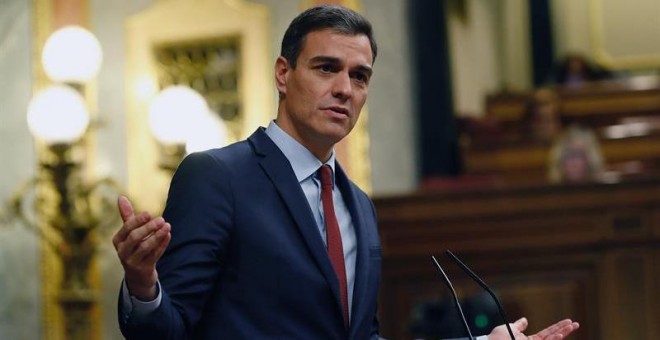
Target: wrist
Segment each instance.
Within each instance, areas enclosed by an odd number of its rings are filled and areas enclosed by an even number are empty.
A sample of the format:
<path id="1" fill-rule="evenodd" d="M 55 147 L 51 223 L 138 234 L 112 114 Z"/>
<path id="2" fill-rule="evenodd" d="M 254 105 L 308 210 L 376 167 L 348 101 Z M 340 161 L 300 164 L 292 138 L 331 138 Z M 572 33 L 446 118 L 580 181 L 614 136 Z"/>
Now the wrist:
<path id="1" fill-rule="evenodd" d="M 141 301 L 150 301 L 154 300 L 157 296 L 158 291 L 157 290 L 157 286 L 155 285 L 145 289 L 146 288 L 138 289 L 132 288 L 128 282 L 127 281 L 127 286 L 130 295 Z"/>
<path id="2" fill-rule="evenodd" d="M 125 281 L 129 294 L 134 297 L 141 301 L 151 301 L 155 299 L 158 294 L 158 291 L 156 281 L 144 283 L 139 283 L 134 280 L 132 280 L 126 275 Z"/>

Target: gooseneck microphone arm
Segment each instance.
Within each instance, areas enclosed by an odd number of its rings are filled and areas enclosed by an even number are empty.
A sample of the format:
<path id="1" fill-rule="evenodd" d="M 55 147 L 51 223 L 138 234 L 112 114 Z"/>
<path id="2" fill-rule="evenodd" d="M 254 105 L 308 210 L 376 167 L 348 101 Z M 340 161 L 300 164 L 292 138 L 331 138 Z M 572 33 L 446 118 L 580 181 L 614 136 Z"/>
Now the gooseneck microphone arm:
<path id="1" fill-rule="evenodd" d="M 447 255 L 466 273 L 477 283 L 490 294 L 490 295 L 496 303 L 500 315 L 503 320 L 506 327 L 512 340 L 515 340 L 515 337 L 509 323 L 505 313 L 498 299 L 494 293 L 486 283 L 469 268 L 449 250 L 446 250 Z"/>
<path id="2" fill-rule="evenodd" d="M 460 304 L 456 293 L 448 277 L 440 265 L 435 256 L 431 256 L 433 261 L 435 264 L 442 277 L 444 282 L 450 290 L 452 294 L 455 304 L 458 310 L 462 320 L 464 326 L 470 339 L 473 340 L 475 339 L 472 334 L 466 320 Z"/>

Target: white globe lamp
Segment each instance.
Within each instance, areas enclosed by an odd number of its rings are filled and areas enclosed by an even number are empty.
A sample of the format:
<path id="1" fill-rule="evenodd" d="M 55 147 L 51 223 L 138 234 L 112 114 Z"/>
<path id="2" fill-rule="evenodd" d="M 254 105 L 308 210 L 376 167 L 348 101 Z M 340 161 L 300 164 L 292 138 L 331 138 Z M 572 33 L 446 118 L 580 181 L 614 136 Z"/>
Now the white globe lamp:
<path id="1" fill-rule="evenodd" d="M 42 62 L 44 70 L 49 78 L 56 82 L 83 84 L 96 77 L 100 69 L 102 61 L 102 51 L 101 46 L 97 38 L 89 31 L 79 26 L 66 26 L 51 34 L 44 45 L 42 56 Z"/>
<path id="2" fill-rule="evenodd" d="M 35 95 L 31 100 L 28 106 L 28 110 L 27 119 L 29 128 L 34 136 L 48 144 L 70 144 L 76 142 L 85 132 L 89 124 L 89 116 L 84 99 L 79 92 L 67 86 L 61 85 L 55 85 L 46 88 Z"/>
<path id="3" fill-rule="evenodd" d="M 181 145 L 185 144 L 189 137 L 198 127 L 197 123 L 208 113 L 209 109 L 205 99 L 197 92 L 188 87 L 177 85 L 165 88 L 155 96 L 149 107 L 149 125 L 152 133 L 159 142 L 165 145 L 179 144 Z"/>

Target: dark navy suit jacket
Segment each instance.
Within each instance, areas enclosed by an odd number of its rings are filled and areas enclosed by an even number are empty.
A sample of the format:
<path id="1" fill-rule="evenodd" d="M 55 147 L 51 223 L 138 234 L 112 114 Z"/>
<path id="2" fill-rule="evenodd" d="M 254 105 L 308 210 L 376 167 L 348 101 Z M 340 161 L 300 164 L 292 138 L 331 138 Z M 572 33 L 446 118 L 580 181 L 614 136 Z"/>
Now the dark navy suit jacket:
<path id="1" fill-rule="evenodd" d="M 171 183 L 164 217 L 172 226 L 172 240 L 157 266 L 163 297 L 160 307 L 145 318 L 126 314 L 119 303 L 119 321 L 123 335 L 132 339 L 377 339 L 376 305 L 381 274 L 381 253 L 374 207 L 367 195 L 351 182 L 340 167 L 336 166 L 336 181 L 352 217 L 358 242 L 355 280 L 350 327 L 347 331 L 343 324 L 338 282 L 307 200 L 286 157 L 261 128 L 246 140 L 221 149 L 216 149 L 190 155 L 180 165 Z"/>

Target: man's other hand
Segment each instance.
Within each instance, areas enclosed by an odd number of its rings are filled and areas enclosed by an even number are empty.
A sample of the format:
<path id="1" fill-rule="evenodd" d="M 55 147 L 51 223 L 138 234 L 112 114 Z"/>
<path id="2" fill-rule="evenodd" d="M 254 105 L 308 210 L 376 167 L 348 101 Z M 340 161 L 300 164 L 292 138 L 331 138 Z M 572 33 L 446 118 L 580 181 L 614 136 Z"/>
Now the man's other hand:
<path id="1" fill-rule="evenodd" d="M 149 213 L 143 212 L 136 215 L 130 202 L 125 196 L 119 196 L 118 201 L 118 207 L 123 223 L 122 227 L 117 231 L 113 238 L 113 243 L 125 273 L 125 281 L 131 295 L 143 301 L 150 301 L 157 297 L 157 285 L 158 275 L 156 269 L 156 263 L 164 252 L 171 239 L 171 226 L 162 217 L 152 218 Z"/>
<path id="2" fill-rule="evenodd" d="M 516 340 L 554 340 L 563 339 L 579 328 L 579 324 L 569 319 L 565 319 L 558 322 L 533 335 L 528 336 L 523 333 L 528 325 L 528 320 L 524 317 L 511 324 L 510 324 Z M 510 335 L 507 330 L 505 325 L 500 325 L 493 329 L 493 330 L 488 337 L 489 340 L 510 340 Z"/>

